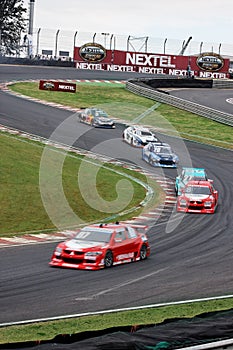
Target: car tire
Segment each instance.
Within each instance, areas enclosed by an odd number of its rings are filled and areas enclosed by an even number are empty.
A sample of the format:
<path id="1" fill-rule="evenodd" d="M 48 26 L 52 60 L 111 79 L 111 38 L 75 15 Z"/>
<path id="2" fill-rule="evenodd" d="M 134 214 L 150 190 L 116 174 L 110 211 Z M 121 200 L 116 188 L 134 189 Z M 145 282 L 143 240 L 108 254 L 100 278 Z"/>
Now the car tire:
<path id="1" fill-rule="evenodd" d="M 215 201 L 214 212 L 215 213 L 216 213 L 218 206 L 219 206 L 217 201 Z"/>
<path id="2" fill-rule="evenodd" d="M 112 267 L 113 263 L 113 255 L 111 251 L 109 251 L 111 250 L 107 251 L 104 259 L 104 264 L 105 268 L 109 268 Z"/>
<path id="3" fill-rule="evenodd" d="M 144 243 L 141 247 L 140 252 L 140 260 L 145 260 L 147 257 L 147 248 L 145 244 Z"/>

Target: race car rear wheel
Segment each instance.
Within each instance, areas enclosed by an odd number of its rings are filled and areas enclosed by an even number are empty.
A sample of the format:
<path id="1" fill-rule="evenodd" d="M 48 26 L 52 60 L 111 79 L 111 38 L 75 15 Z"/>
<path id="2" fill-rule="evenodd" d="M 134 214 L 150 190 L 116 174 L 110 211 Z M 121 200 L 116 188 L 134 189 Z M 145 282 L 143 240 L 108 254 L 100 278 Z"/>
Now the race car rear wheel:
<path id="1" fill-rule="evenodd" d="M 113 264 L 113 255 L 111 251 L 109 251 L 111 250 L 107 251 L 104 259 L 104 266 L 107 268 L 111 267 Z"/>
<path id="2" fill-rule="evenodd" d="M 147 249 L 146 245 L 143 244 L 140 250 L 140 260 L 145 260 L 147 257 Z"/>

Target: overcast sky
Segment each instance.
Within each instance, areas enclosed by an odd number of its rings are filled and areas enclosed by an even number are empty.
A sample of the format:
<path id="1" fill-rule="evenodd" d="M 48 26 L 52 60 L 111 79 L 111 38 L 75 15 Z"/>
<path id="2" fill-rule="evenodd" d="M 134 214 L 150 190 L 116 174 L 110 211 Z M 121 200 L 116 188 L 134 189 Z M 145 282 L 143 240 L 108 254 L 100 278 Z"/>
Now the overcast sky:
<path id="1" fill-rule="evenodd" d="M 232 9 L 233 0 L 127 0 L 90 0 L 86 1 L 76 0 L 35 0 L 34 11 L 34 28 L 70 30 L 76 30 L 80 32 L 91 32 L 96 33 L 107 32 L 113 34 L 140 36 L 146 36 L 158 38 L 180 39 L 183 40 L 192 36 L 193 40 L 198 41 L 233 44 L 233 22 Z M 27 7 L 30 0 L 24 0 Z"/>

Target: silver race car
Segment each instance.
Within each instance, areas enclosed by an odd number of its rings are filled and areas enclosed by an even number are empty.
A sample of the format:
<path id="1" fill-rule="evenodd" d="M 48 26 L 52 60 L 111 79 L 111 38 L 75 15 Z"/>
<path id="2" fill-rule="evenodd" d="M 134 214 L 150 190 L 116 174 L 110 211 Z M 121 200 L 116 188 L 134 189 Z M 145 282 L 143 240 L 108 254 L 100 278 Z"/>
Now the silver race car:
<path id="1" fill-rule="evenodd" d="M 159 141 L 157 137 L 147 128 L 138 126 L 130 126 L 126 128 L 123 133 L 123 140 L 133 146 L 138 147 L 142 147 L 149 143 L 150 142 L 157 142 Z"/>

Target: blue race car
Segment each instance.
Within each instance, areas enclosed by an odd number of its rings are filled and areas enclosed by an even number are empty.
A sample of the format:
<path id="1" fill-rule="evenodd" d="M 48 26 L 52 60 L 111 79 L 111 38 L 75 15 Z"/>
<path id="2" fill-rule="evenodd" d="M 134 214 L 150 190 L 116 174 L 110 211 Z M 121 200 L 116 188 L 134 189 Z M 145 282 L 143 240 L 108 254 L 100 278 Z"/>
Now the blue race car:
<path id="1" fill-rule="evenodd" d="M 149 143 L 145 146 L 143 147 L 142 152 L 142 159 L 149 163 L 151 165 L 155 167 L 161 167 L 176 168 L 179 162 L 179 158 L 178 157 L 172 150 L 169 144 L 161 142 L 152 142 L 154 143 Z"/>
<path id="2" fill-rule="evenodd" d="M 214 182 L 212 180 L 208 179 L 206 172 L 204 168 L 197 168 L 187 167 L 183 167 L 180 175 L 176 177 L 175 184 L 175 191 L 177 196 L 181 195 L 182 190 L 189 181 L 201 181 L 206 180 L 210 182 Z"/>

